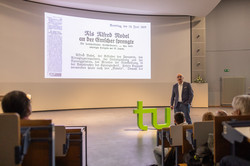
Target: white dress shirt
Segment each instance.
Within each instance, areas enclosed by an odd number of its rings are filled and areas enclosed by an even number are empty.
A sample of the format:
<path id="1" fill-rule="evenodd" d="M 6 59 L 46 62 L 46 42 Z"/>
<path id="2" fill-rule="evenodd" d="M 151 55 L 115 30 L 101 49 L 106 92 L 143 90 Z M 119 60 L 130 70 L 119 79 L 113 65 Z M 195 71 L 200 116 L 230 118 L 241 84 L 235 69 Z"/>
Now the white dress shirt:
<path id="1" fill-rule="evenodd" d="M 179 95 L 178 102 L 182 102 L 182 93 L 183 85 L 183 81 L 180 85 L 178 82 L 178 91 Z"/>

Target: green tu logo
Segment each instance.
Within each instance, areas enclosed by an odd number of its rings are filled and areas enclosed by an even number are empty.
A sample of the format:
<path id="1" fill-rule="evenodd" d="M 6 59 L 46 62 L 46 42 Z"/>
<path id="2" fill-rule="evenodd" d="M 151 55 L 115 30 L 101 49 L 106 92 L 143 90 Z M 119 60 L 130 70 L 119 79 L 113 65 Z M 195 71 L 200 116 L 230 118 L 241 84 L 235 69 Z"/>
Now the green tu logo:
<path id="1" fill-rule="evenodd" d="M 141 101 L 137 101 L 137 109 L 133 110 L 133 113 L 136 114 L 137 114 L 137 123 L 138 127 L 142 130 L 147 130 L 149 126 L 143 125 L 143 114 L 146 113 L 151 113 L 151 122 L 153 127 L 157 129 L 160 129 L 165 128 L 170 126 L 171 119 L 170 113 L 170 109 L 169 107 L 165 108 L 165 123 L 163 124 L 157 124 L 157 109 L 155 108 L 151 108 L 143 109 L 143 102 Z"/>

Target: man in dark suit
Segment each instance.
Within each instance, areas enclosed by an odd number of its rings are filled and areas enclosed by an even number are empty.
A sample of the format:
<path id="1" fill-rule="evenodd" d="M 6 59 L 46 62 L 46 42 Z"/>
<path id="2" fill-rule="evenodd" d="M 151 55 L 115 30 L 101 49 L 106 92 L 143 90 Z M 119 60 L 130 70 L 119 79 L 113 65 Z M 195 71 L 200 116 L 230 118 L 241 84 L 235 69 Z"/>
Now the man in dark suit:
<path id="1" fill-rule="evenodd" d="M 177 83 L 173 86 L 172 93 L 171 102 L 170 106 L 172 110 L 174 107 L 174 112 L 183 112 L 185 116 L 186 121 L 188 124 L 192 124 L 192 122 L 190 116 L 190 107 L 193 97 L 193 91 L 190 83 L 186 82 L 183 81 L 184 78 L 182 74 L 178 74 L 177 77 Z"/>

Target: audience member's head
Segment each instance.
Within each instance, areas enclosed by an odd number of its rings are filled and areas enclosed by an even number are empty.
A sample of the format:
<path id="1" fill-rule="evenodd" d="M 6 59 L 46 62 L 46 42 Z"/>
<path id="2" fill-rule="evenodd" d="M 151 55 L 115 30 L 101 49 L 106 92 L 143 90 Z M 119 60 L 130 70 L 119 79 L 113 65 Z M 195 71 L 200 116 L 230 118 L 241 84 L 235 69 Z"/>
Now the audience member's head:
<path id="1" fill-rule="evenodd" d="M 233 98 L 232 105 L 234 112 L 231 114 L 236 115 L 246 115 L 250 114 L 250 95 L 238 95 L 240 96 L 236 96 Z"/>
<path id="2" fill-rule="evenodd" d="M 202 117 L 202 121 L 210 121 L 214 119 L 214 116 L 212 112 L 208 112 L 204 113 Z"/>
<path id="3" fill-rule="evenodd" d="M 227 116 L 229 114 L 225 111 L 223 110 L 219 110 L 216 112 L 216 116 Z"/>
<path id="4" fill-rule="evenodd" d="M 174 120 L 176 125 L 178 125 L 185 122 L 185 120 L 184 113 L 180 112 L 178 112 L 174 114 Z"/>
<path id="5" fill-rule="evenodd" d="M 17 113 L 19 114 L 21 119 L 28 119 L 28 118 L 31 113 L 31 108 L 30 95 L 28 95 L 21 91 L 12 91 L 8 93 L 7 93 L 2 100 L 2 106 L 3 112 L 8 113 Z"/>

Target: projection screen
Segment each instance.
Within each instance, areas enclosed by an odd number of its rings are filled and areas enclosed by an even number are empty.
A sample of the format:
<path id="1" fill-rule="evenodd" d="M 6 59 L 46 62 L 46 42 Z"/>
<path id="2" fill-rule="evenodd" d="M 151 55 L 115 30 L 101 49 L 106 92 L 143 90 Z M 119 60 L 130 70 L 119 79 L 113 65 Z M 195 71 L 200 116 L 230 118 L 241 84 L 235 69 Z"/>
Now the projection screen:
<path id="1" fill-rule="evenodd" d="M 49 13 L 45 13 L 45 78 L 74 78 L 113 79 L 151 79 L 151 38 L 150 23 L 136 22 L 129 22 L 93 19 L 61 15 Z"/>

